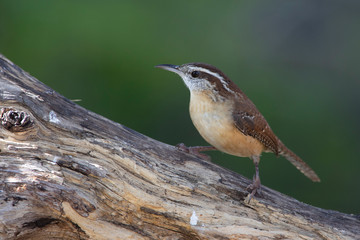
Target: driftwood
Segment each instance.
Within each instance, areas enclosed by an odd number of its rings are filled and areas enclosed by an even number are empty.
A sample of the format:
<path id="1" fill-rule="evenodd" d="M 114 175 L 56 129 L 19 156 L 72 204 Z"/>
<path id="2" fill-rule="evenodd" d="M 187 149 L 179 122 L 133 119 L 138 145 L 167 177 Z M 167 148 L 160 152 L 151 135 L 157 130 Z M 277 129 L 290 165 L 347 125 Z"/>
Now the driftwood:
<path id="1" fill-rule="evenodd" d="M 87 110 L 60 95 L 0 55 L 0 107 L 1 111 L 0 130 L 0 239 L 7 239 L 360 239 L 360 217 L 317 208 L 307 205 L 263 186 L 262 194 L 249 202 L 244 201 L 248 194 L 246 188 L 251 182 L 240 175 L 181 151 L 175 147 L 159 142 Z"/>

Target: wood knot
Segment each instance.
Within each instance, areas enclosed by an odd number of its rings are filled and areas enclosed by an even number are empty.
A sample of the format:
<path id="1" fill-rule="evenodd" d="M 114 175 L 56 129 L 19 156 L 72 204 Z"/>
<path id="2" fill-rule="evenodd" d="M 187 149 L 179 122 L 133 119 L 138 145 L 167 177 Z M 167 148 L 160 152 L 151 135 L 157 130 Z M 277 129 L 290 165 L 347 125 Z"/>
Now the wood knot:
<path id="1" fill-rule="evenodd" d="M 0 113 L 0 124 L 6 129 L 10 131 L 17 132 L 23 131 L 25 128 L 29 127 L 32 123 L 31 119 L 29 114 L 23 111 L 19 111 L 11 108 L 1 108 Z"/>

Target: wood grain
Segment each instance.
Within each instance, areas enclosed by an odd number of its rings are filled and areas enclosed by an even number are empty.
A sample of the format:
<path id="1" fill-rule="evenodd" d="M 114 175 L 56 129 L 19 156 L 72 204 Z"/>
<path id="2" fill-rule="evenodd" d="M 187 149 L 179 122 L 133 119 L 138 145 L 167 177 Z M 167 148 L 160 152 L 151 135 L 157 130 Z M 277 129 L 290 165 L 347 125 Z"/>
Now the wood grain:
<path id="1" fill-rule="evenodd" d="M 238 174 L 180 151 L 176 148 L 150 138 L 87 110 L 60 95 L 34 78 L 0 54 L 0 109 L 2 109 L 0 123 L 0 239 L 7 239 L 360 239 L 360 220 L 358 216 L 321 209 L 307 205 L 268 188 L 263 187 L 263 194 L 247 204 L 243 201 L 248 194 L 245 187 L 251 182 Z"/>

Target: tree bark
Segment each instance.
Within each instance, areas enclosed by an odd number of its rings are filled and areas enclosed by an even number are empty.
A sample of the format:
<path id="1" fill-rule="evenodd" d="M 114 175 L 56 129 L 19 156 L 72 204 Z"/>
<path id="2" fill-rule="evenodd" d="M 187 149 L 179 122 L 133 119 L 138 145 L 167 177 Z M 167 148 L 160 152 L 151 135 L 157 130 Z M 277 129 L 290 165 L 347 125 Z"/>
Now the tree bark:
<path id="1" fill-rule="evenodd" d="M 0 54 L 0 239 L 188 239 L 360 239 L 360 217 L 310 206 L 266 187 L 262 187 L 262 194 L 249 202 L 244 201 L 248 194 L 246 187 L 250 184 L 249 180 L 238 174 L 181 151 L 175 147 L 159 142 L 87 110 L 67 99 L 43 84 Z"/>

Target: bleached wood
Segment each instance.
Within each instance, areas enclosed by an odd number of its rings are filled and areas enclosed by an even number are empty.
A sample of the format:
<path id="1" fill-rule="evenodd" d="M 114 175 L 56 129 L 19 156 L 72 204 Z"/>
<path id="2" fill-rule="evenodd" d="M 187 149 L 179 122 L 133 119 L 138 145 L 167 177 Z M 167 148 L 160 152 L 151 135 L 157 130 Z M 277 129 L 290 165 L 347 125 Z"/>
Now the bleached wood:
<path id="1" fill-rule="evenodd" d="M 268 188 L 263 188 L 263 196 L 257 197 L 248 204 L 243 201 L 247 195 L 246 186 L 251 182 L 238 174 L 180 151 L 176 148 L 152 139 L 89 111 L 63 97 L 28 74 L 0 54 L 0 107 L 2 114 L 0 125 L 0 239 L 7 239 L 360 239 L 360 221 L 358 216 L 321 209 L 307 205 Z"/>

